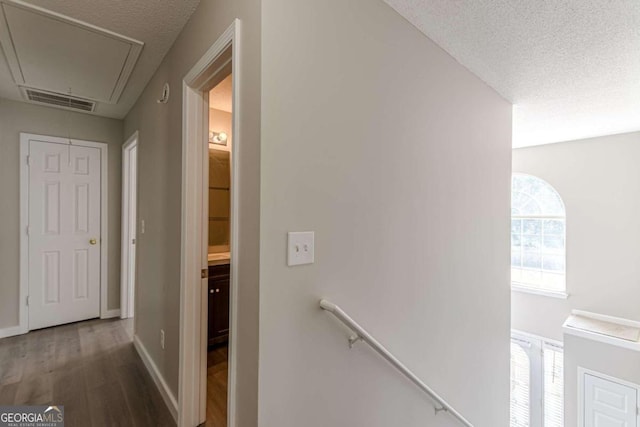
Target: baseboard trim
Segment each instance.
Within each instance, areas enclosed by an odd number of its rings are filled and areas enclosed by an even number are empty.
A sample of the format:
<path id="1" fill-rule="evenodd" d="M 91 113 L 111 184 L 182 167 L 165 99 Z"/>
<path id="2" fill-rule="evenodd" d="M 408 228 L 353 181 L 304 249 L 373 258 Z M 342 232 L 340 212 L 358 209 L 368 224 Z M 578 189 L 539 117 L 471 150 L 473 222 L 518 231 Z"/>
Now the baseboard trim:
<path id="1" fill-rule="evenodd" d="M 111 318 L 120 317 L 121 311 L 120 309 L 111 309 L 113 310 L 108 310 L 101 314 L 100 318 L 103 319 L 107 319 Z"/>
<path id="2" fill-rule="evenodd" d="M 178 403 L 165 380 L 143 344 L 137 335 L 134 335 L 133 343 L 145 366 L 150 374 L 156 385 L 174 419 L 177 424 L 178 414 Z"/>
<path id="3" fill-rule="evenodd" d="M 18 335 L 24 334 L 29 331 L 23 330 L 23 328 L 19 325 L 15 326 L 3 328 L 0 328 L 0 339 Z"/>

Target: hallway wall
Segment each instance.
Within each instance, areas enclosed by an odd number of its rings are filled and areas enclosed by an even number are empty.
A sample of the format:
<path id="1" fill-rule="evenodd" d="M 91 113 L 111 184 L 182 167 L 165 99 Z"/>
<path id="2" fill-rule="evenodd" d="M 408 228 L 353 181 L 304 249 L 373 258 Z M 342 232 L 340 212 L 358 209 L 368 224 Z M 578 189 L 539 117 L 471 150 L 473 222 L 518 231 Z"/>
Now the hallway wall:
<path id="1" fill-rule="evenodd" d="M 355 426 L 386 427 L 459 426 L 449 415 L 435 415 L 428 399 L 364 344 L 348 349 L 346 329 L 317 305 L 323 296 L 338 304 L 478 427 L 508 426 L 509 420 L 509 219 L 512 106 L 380 0 L 263 0 L 262 147 L 260 317 L 260 426 L 295 427 Z M 287 231 L 315 231 L 315 264 L 286 267 Z"/>
<path id="2" fill-rule="evenodd" d="M 239 407 L 237 422 L 239 427 L 257 425 L 258 279 L 260 117 L 260 0 L 206 0 L 201 2 L 125 120 L 125 136 L 139 130 L 139 165 L 138 218 L 145 221 L 146 233 L 138 233 L 137 258 L 136 332 L 177 399 L 178 394 L 180 303 L 181 188 L 182 170 L 182 86 L 185 75 L 237 17 L 241 20 L 241 57 L 244 73 L 233 77 L 242 84 L 242 116 L 241 129 L 242 141 L 239 145 L 240 178 L 238 183 L 240 216 L 239 221 L 238 294 L 239 302 L 237 340 L 239 351 L 237 386 Z M 167 104 L 157 104 L 165 81 L 171 85 L 171 98 Z M 160 328 L 165 330 L 165 350 L 160 347 Z"/>

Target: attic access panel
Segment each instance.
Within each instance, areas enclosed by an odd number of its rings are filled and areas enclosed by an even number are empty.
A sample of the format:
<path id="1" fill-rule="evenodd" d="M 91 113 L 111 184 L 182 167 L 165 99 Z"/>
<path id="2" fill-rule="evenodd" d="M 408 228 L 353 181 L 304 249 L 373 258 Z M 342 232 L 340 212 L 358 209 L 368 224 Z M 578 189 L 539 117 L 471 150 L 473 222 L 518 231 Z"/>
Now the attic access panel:
<path id="1" fill-rule="evenodd" d="M 143 43 L 126 37 L 41 8 L 13 0 L 0 0 L 0 40 L 15 82 L 19 85 L 110 103 L 117 103 L 128 80 L 143 47 Z"/>

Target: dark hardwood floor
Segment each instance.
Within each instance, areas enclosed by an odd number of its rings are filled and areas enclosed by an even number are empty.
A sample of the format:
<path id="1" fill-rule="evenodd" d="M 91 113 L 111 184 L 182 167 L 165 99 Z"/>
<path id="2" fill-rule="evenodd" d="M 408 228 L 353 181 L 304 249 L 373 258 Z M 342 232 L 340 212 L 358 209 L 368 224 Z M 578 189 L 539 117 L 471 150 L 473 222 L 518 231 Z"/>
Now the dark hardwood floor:
<path id="1" fill-rule="evenodd" d="M 175 426 L 174 420 L 136 351 L 132 342 L 132 320 L 93 320 L 34 331 L 21 336 L 0 339 L 0 405 L 64 405 L 66 427 L 107 426 Z"/>
<path id="2" fill-rule="evenodd" d="M 207 420 L 205 424 L 206 427 L 227 427 L 227 398 L 228 376 L 228 348 L 226 344 L 217 346 L 209 350 L 208 354 L 207 397 Z"/>

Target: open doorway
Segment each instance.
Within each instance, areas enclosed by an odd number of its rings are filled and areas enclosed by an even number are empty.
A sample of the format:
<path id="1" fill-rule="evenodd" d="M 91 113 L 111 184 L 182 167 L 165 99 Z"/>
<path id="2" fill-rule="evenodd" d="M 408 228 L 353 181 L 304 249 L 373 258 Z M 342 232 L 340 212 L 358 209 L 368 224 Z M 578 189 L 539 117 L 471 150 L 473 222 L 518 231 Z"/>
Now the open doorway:
<path id="1" fill-rule="evenodd" d="M 138 133 L 136 132 L 123 144 L 122 172 L 123 170 L 122 187 L 122 219 L 121 262 L 121 318 L 134 318 L 136 263 L 137 202 L 137 161 Z"/>
<path id="2" fill-rule="evenodd" d="M 207 379 L 206 427 L 227 427 L 228 361 L 229 318 L 230 292 L 230 261 L 231 179 L 231 148 L 233 143 L 232 120 L 232 74 L 229 74 L 209 91 L 208 138 L 208 216 L 206 236 L 208 243 L 207 346 Z"/>
<path id="3" fill-rule="evenodd" d="M 237 322 L 238 264 L 238 192 L 237 188 L 238 158 L 236 154 L 242 142 L 239 132 L 240 114 L 238 76 L 242 74 L 238 61 L 238 37 L 239 21 L 235 19 L 230 26 L 199 60 L 185 77 L 183 83 L 182 193 L 180 351 L 178 405 L 178 425 L 188 427 L 204 423 L 208 426 L 233 426 L 236 422 L 236 384 L 238 352 L 236 329 Z M 213 88 L 215 99 L 212 105 L 219 112 L 210 117 L 210 92 Z M 217 99 L 223 99 L 228 107 L 216 107 Z M 215 96 L 222 88 L 225 96 Z M 207 418 L 215 414 L 215 420 Z"/>

